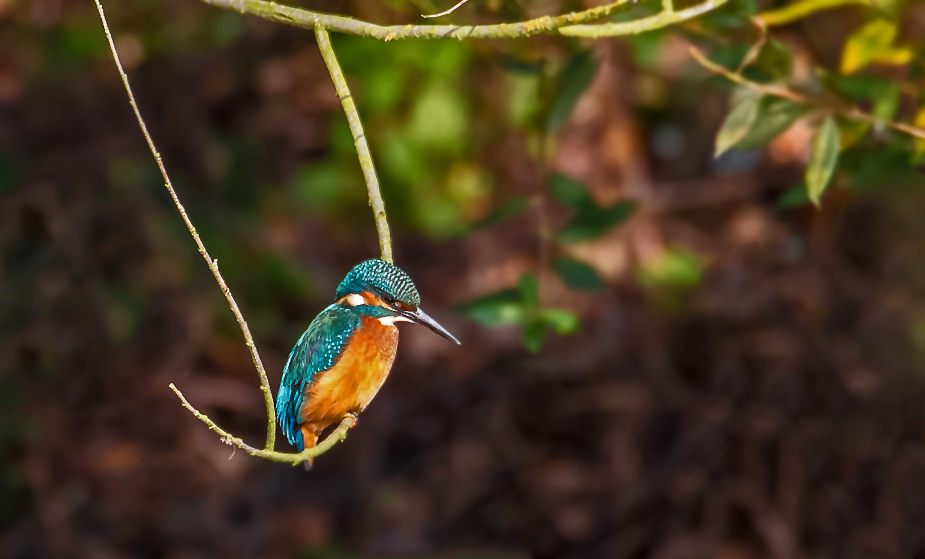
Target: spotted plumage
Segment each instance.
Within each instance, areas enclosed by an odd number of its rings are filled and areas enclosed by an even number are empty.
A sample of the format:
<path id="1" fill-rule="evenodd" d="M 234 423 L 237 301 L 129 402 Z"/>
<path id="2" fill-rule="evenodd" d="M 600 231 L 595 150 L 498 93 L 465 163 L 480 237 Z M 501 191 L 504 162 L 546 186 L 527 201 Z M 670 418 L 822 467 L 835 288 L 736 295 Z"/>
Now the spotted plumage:
<path id="1" fill-rule="evenodd" d="M 396 322 L 409 321 L 425 325 L 440 335 L 457 343 L 456 339 L 420 309 L 420 296 L 410 277 L 398 267 L 381 260 L 366 260 L 352 269 L 337 288 L 336 301 L 321 312 L 302 335 L 291 352 L 285 366 L 276 402 L 277 420 L 288 441 L 300 450 L 313 447 L 324 428 L 339 421 L 347 414 L 358 414 L 366 408 L 386 379 L 394 361 L 398 342 Z"/>
<path id="2" fill-rule="evenodd" d="M 420 306 L 420 295 L 411 278 L 401 269 L 387 262 L 377 259 L 372 259 L 363 262 L 354 267 L 347 275 L 338 287 L 336 293 L 337 299 L 356 293 L 360 293 L 364 291 L 386 293 L 411 307 L 416 308 Z"/>

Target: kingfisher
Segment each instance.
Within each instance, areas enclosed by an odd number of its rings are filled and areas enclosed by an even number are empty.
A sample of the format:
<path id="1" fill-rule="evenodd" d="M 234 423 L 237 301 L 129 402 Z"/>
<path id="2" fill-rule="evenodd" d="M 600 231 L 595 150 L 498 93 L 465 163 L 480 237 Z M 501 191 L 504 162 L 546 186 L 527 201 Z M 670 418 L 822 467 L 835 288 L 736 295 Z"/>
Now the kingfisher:
<path id="1" fill-rule="evenodd" d="M 293 348 L 285 365 L 276 401 L 277 420 L 288 441 L 301 451 L 316 446 L 319 435 L 325 428 L 349 415 L 355 417 L 368 406 L 386 380 L 396 356 L 399 334 L 396 323 L 406 321 L 424 325 L 439 335 L 459 345 L 458 340 L 420 308 L 420 295 L 409 275 L 397 266 L 380 259 L 369 259 L 355 266 L 346 276 L 336 289 L 335 302 L 326 308 L 314 319 Z M 312 459 L 305 463 L 306 470 L 311 468 Z"/>

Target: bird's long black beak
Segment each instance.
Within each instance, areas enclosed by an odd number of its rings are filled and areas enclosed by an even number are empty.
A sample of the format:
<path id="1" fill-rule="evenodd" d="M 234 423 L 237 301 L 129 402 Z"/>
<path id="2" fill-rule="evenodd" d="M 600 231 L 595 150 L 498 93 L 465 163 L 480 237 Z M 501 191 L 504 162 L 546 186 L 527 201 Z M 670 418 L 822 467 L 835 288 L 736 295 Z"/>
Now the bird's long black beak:
<path id="1" fill-rule="evenodd" d="M 414 322 L 425 326 L 442 337 L 458 344 L 460 344 L 459 340 L 456 338 L 443 327 L 419 308 L 417 310 L 411 311 L 402 311 L 401 314 L 405 317 Z"/>

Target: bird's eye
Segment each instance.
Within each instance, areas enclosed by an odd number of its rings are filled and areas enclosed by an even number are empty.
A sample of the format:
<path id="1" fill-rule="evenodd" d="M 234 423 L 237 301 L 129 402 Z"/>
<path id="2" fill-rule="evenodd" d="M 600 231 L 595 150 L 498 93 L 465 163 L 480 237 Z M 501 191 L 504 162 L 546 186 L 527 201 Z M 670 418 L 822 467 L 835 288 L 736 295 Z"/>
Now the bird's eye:
<path id="1" fill-rule="evenodd" d="M 382 299 L 387 304 L 391 306 L 395 304 L 396 302 L 395 298 L 389 295 L 384 295 Z"/>

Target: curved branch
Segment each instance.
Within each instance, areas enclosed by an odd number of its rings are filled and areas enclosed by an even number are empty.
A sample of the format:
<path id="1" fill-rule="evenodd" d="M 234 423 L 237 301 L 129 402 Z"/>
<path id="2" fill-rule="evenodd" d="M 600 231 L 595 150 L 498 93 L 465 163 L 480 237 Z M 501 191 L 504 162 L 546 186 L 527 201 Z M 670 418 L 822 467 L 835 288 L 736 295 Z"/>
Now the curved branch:
<path id="1" fill-rule="evenodd" d="M 323 26 L 316 26 L 315 33 L 317 43 L 327 67 L 346 115 L 366 184 L 378 234 L 381 258 L 389 263 L 393 263 L 390 229 L 375 167 L 365 135 L 360 117 L 331 43 L 328 31 Z"/>
<path id="2" fill-rule="evenodd" d="M 554 33 L 565 26 L 588 22 L 608 16 L 621 6 L 630 2 L 630 0 L 618 0 L 612 3 L 583 11 L 556 16 L 546 16 L 521 22 L 489 25 L 408 25 L 382 26 L 348 17 L 303 9 L 260 0 L 203 0 L 208 4 L 231 9 L 263 18 L 309 29 L 320 27 L 332 31 L 374 38 L 387 41 L 399 39 L 484 39 L 519 38 L 533 35 Z"/>
<path id="3" fill-rule="evenodd" d="M 450 8 L 442 12 L 434 14 L 423 15 L 420 17 L 427 18 L 435 18 L 444 16 L 452 13 L 467 2 L 469 0 L 460 0 L 457 4 Z"/>
<path id="4" fill-rule="evenodd" d="M 148 131 L 141 115 L 128 80 L 115 47 L 100 0 L 94 0 L 114 59 L 129 98 L 130 103 L 142 132 L 161 172 L 166 187 L 176 207 L 188 229 L 200 253 L 209 267 L 228 303 L 238 323 L 260 378 L 261 387 L 267 410 L 268 420 L 265 449 L 271 451 L 275 445 L 276 423 L 273 398 L 268 379 L 260 357 L 247 324 L 240 310 L 218 268 L 218 261 L 211 258 L 179 198 L 170 180 L 160 155 Z"/>
<path id="5" fill-rule="evenodd" d="M 645 18 L 632 21 L 594 25 L 575 25 L 559 29 L 559 33 L 563 35 L 590 38 L 599 38 L 637 34 L 661 28 L 700 16 L 726 3 L 729 0 L 709 0 L 686 9 L 675 11 L 670 1 L 663 0 L 664 12 Z"/>
<path id="6" fill-rule="evenodd" d="M 194 416 L 203 422 L 212 430 L 220 435 L 222 442 L 241 449 L 253 456 L 276 462 L 297 465 L 326 452 L 337 443 L 345 439 L 349 429 L 355 425 L 355 418 L 349 415 L 345 417 L 338 426 L 329 436 L 316 446 L 305 450 L 299 453 L 286 453 L 276 452 L 269 449 L 258 449 L 244 443 L 242 439 L 233 436 L 219 427 L 207 416 L 192 406 L 172 382 L 168 387 L 175 392 L 184 407 L 190 411 Z"/>

